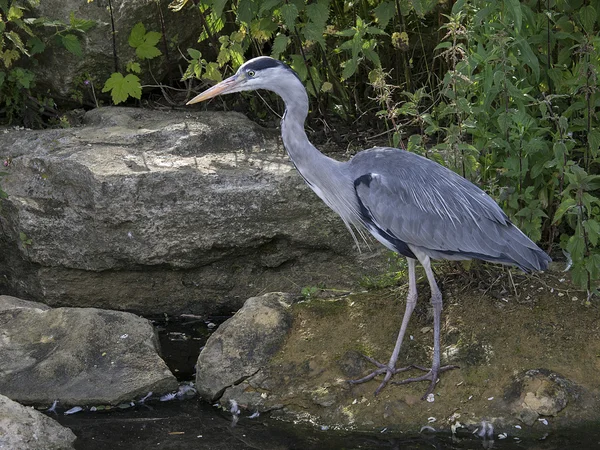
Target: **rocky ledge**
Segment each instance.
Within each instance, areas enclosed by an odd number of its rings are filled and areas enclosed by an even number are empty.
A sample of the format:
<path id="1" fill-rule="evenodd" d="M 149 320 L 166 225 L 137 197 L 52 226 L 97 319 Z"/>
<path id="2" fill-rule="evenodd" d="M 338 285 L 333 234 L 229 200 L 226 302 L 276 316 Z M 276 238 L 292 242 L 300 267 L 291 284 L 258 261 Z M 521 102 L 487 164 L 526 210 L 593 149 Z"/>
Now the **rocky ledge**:
<path id="1" fill-rule="evenodd" d="M 94 307 L 132 311 L 143 315 L 188 312 L 199 314 L 236 311 L 249 296 L 276 290 L 296 290 L 300 287 L 321 285 L 351 286 L 361 275 L 377 269 L 371 252 L 359 254 L 341 220 L 314 195 L 291 164 L 280 143 L 278 131 L 262 128 L 236 113 L 149 110 L 109 107 L 87 112 L 82 127 L 47 130 L 5 130 L 0 141 L 0 161 L 6 162 L 1 183 L 9 197 L 0 200 L 0 292 L 56 306 Z"/>
<path id="2" fill-rule="evenodd" d="M 458 435 L 476 432 L 483 438 L 541 438 L 558 429 L 600 422 L 600 342 L 597 338 L 600 328 L 598 311 L 585 306 L 584 297 L 565 282 L 561 273 L 550 272 L 538 278 L 512 274 L 519 290 L 518 300 L 508 292 L 468 291 L 460 278 L 445 283 L 446 300 L 442 328 L 443 362 L 457 364 L 461 368 L 441 374 L 432 402 L 421 400 L 427 384 L 389 385 L 377 396 L 373 396 L 378 380 L 352 386 L 346 381 L 366 375 L 372 368 L 362 353 L 385 362 L 391 353 L 403 311 L 404 288 L 387 289 L 333 298 L 316 298 L 294 303 L 288 297 L 273 294 L 253 299 L 211 337 L 198 360 L 197 388 L 208 401 L 218 400 L 228 410 L 239 404 L 242 419 L 257 411 L 295 422 L 308 422 L 323 428 L 385 432 L 417 433 L 421 431 L 444 431 Z M 407 340 L 400 357 L 399 365 L 429 365 L 433 335 L 428 303 L 421 298 L 409 327 Z M 420 374 L 416 369 L 395 376 L 398 380 Z M 259 317 L 270 318 L 261 323 Z"/>

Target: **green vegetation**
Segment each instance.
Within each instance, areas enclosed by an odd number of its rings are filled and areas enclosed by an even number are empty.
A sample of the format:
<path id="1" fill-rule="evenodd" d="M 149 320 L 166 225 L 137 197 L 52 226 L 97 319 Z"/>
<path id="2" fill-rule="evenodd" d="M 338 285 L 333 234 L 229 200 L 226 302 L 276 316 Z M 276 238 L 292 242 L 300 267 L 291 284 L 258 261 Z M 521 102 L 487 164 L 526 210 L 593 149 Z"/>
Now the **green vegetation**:
<path id="1" fill-rule="evenodd" d="M 196 14 L 199 24 L 197 48 L 182 50 L 182 83 L 189 87 L 191 78 L 216 81 L 236 70 L 246 59 L 265 54 L 288 61 L 308 88 L 316 116 L 335 119 L 386 139 L 390 145 L 403 147 L 445 164 L 491 193 L 512 219 L 525 232 L 555 254 L 561 249 L 572 258 L 571 275 L 577 285 L 596 294 L 600 277 L 600 183 L 599 168 L 600 130 L 597 110 L 600 105 L 598 74 L 600 70 L 600 0 L 504 0 L 493 2 L 478 0 L 437 1 L 433 0 L 271 0 L 174 0 L 170 6 L 173 14 Z M 51 99 L 32 94 L 36 79 L 24 61 L 44 51 L 48 45 L 60 45 L 76 55 L 82 52 L 78 37 L 94 24 L 71 16 L 69 23 L 27 17 L 30 8 L 7 0 L 0 0 L 0 88 L 0 107 L 5 118 L 27 123 L 26 114 L 55 108 Z M 137 24 L 129 35 L 129 43 L 136 51 L 136 60 L 128 63 L 124 72 L 115 71 L 102 85 L 115 103 L 142 98 L 141 62 L 162 56 L 157 46 L 166 36 Z M 260 116 L 262 104 L 253 99 L 248 106 Z M 82 79 L 93 83 L 97 74 L 86 74 Z M 386 280 L 366 280 L 366 284 L 386 284 Z"/>
<path id="2" fill-rule="evenodd" d="M 132 61 L 127 64 L 126 68 L 129 73 L 124 76 L 119 72 L 114 72 L 111 76 L 105 83 L 102 92 L 110 92 L 113 103 L 117 104 L 125 101 L 130 97 L 137 99 L 141 99 L 142 89 L 139 77 L 134 74 L 142 72 L 139 62 Z M 130 46 L 134 48 L 137 58 L 142 61 L 155 58 L 163 54 L 156 46 L 161 38 L 161 33 L 150 31 L 146 32 L 145 26 L 141 23 L 137 23 L 132 30 L 128 40 Z"/>
<path id="3" fill-rule="evenodd" d="M 36 56 L 45 51 L 49 45 L 59 45 L 75 55 L 82 56 L 82 49 L 79 36 L 95 26 L 95 21 L 76 18 L 72 13 L 68 23 L 42 18 L 27 17 L 31 8 L 39 4 L 39 0 L 16 2 L 8 0 L 0 0 L 0 111 L 10 124 L 15 118 L 26 126 L 37 127 L 42 125 L 44 116 L 56 117 L 56 107 L 52 98 L 32 94 L 36 81 L 32 68 L 36 65 Z"/>

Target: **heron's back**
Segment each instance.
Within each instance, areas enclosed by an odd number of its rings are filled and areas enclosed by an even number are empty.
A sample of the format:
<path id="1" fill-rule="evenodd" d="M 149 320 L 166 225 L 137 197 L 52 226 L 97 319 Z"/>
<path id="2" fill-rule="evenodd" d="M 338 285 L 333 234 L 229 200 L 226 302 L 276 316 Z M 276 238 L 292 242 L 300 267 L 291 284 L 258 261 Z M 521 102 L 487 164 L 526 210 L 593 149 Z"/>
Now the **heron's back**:
<path id="1" fill-rule="evenodd" d="M 432 161 L 412 153 L 392 148 L 375 148 L 359 153 L 346 164 L 353 180 L 362 222 L 375 237 L 389 247 L 406 256 L 415 257 L 415 252 L 421 252 L 435 259 L 477 259 L 515 265 L 526 271 L 545 270 L 552 259 L 515 226 L 492 198 L 475 185 L 448 169 Z"/>

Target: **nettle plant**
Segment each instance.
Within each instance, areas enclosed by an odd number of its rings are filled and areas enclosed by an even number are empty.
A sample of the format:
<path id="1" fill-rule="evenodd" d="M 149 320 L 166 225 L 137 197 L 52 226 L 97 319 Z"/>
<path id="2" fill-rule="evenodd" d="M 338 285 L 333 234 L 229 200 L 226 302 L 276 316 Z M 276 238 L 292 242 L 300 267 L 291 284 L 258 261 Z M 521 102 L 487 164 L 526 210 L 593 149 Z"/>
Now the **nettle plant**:
<path id="1" fill-rule="evenodd" d="M 76 18 L 72 13 L 68 22 L 42 18 L 29 17 L 32 8 L 39 4 L 39 0 L 22 1 L 18 3 L 8 0 L 0 0 L 0 68 L 0 114 L 9 123 L 17 121 L 27 126 L 41 126 L 43 116 L 56 116 L 54 101 L 50 98 L 32 95 L 31 91 L 36 82 L 34 73 L 27 68 L 37 63 L 35 58 L 51 45 L 58 45 L 78 56 L 82 56 L 80 36 L 96 25 L 94 21 Z"/>
<path id="2" fill-rule="evenodd" d="M 596 110 L 600 104 L 598 92 L 598 73 L 600 69 L 599 2 L 573 2 L 547 5 L 537 1 L 521 2 L 514 0 L 490 3 L 478 1 L 457 1 L 443 29 L 447 31 L 444 41 L 437 48 L 448 60 L 448 68 L 440 88 L 441 101 L 433 106 L 430 126 L 424 129 L 424 133 L 442 142 L 433 147 L 441 151 L 453 150 L 445 159 L 450 167 L 484 186 L 493 193 L 514 222 L 534 240 L 546 240 L 550 249 L 556 240 L 567 257 L 573 281 L 590 294 L 597 293 L 600 276 L 600 200 L 597 193 L 600 188 L 599 166 L 600 126 Z"/>

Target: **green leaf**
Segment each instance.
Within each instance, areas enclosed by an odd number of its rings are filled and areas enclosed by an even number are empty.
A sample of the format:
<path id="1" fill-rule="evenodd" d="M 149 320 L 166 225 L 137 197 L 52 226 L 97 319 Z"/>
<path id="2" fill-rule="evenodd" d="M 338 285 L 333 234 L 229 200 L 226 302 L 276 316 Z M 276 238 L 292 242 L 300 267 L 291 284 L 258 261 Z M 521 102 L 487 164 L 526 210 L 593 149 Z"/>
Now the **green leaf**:
<path id="1" fill-rule="evenodd" d="M 16 6 L 10 6 L 9 11 L 8 9 L 7 20 L 9 21 L 13 21 L 16 19 L 20 19 L 23 15 L 23 10 L 20 8 Z"/>
<path id="2" fill-rule="evenodd" d="M 289 42 L 289 38 L 284 34 L 280 34 L 273 40 L 272 51 L 271 56 L 277 60 L 281 54 L 285 51 L 287 47 Z"/>
<path id="3" fill-rule="evenodd" d="M 19 237 L 23 245 L 27 246 L 32 244 L 32 240 L 29 238 L 27 236 L 24 232 L 20 232 L 19 235 Z"/>
<path id="4" fill-rule="evenodd" d="M 192 59 L 196 60 L 200 60 L 201 56 L 202 58 L 202 54 L 200 51 L 193 48 L 188 48 L 187 50 L 188 54 Z"/>
<path id="5" fill-rule="evenodd" d="M 314 22 L 310 22 L 304 26 L 303 31 L 304 35 L 307 40 L 318 42 L 325 48 L 325 40 L 323 34 L 324 28 L 318 24 L 312 23 Z"/>
<path id="6" fill-rule="evenodd" d="M 594 158 L 598 156 L 598 151 L 600 147 L 600 132 L 597 128 L 593 128 L 588 134 L 588 139 L 589 147 L 591 154 Z"/>
<path id="7" fill-rule="evenodd" d="M 588 273 L 584 265 L 578 264 L 572 266 L 571 271 L 571 276 L 573 283 L 583 289 L 587 289 Z"/>
<path id="8" fill-rule="evenodd" d="M 73 12 L 71 12 L 69 21 L 71 28 L 84 33 L 88 31 L 96 25 L 96 21 L 87 19 L 80 18 L 76 18 Z"/>
<path id="9" fill-rule="evenodd" d="M 554 219 L 553 220 L 553 224 L 557 224 L 567 211 L 577 205 L 575 199 L 571 198 L 567 198 L 560 204 L 555 213 Z"/>
<path id="10" fill-rule="evenodd" d="M 440 43 L 434 48 L 434 52 L 435 51 L 442 49 L 450 48 L 452 44 L 452 43 L 448 41 L 445 41 Z"/>
<path id="11" fill-rule="evenodd" d="M 227 0 L 213 0 L 212 3 L 212 11 L 217 17 L 221 17 L 223 13 L 224 8 L 227 2 Z"/>
<path id="12" fill-rule="evenodd" d="M 387 33 L 383 30 L 379 28 L 375 27 L 367 27 L 366 30 L 368 34 L 375 35 L 387 35 Z"/>
<path id="13" fill-rule="evenodd" d="M 378 24 L 381 29 L 385 29 L 388 25 L 389 21 L 395 16 L 396 12 L 395 5 L 393 1 L 384 1 L 374 8 L 373 12 Z"/>
<path id="14" fill-rule="evenodd" d="M 351 59 L 347 61 L 346 62 L 343 68 L 342 75 L 342 79 L 347 79 L 351 77 L 356 71 L 358 68 L 358 61 L 355 59 Z"/>
<path id="15" fill-rule="evenodd" d="M 247 25 L 249 25 L 255 15 L 255 10 L 256 4 L 251 0 L 239 0 L 237 6 L 237 11 L 236 9 L 237 17 L 238 21 Z"/>
<path id="16" fill-rule="evenodd" d="M 204 78 L 218 82 L 222 81 L 222 76 L 219 70 L 219 68 L 218 64 L 214 62 L 211 62 L 207 64 L 205 71 Z"/>
<path id="17" fill-rule="evenodd" d="M 158 32 L 154 31 L 150 31 L 145 34 L 144 39 L 144 44 L 147 44 L 152 46 L 156 46 L 160 40 L 162 36 L 162 34 Z"/>
<path id="18" fill-rule="evenodd" d="M 129 62 L 126 66 L 126 70 L 133 73 L 141 73 L 141 67 L 139 63 L 135 62 Z"/>
<path id="19" fill-rule="evenodd" d="M 139 21 L 133 28 L 128 38 L 128 42 L 131 47 L 136 48 L 144 43 L 144 38 L 146 31 L 144 24 Z"/>
<path id="20" fill-rule="evenodd" d="M 593 280 L 597 280 L 600 274 L 600 254 L 592 254 L 587 258 L 585 262 L 585 266 L 587 270 L 590 274 Z"/>
<path id="21" fill-rule="evenodd" d="M 579 16 L 582 26 L 586 33 L 590 34 L 594 34 L 594 26 L 596 22 L 597 16 L 595 9 L 592 5 L 588 5 L 582 7 L 579 12 Z"/>
<path id="22" fill-rule="evenodd" d="M 340 32 L 336 32 L 336 35 L 339 36 L 348 37 L 353 36 L 355 35 L 357 31 L 353 28 L 349 28 L 349 29 L 338 31 Z"/>
<path id="23" fill-rule="evenodd" d="M 570 254 L 573 261 L 579 261 L 583 258 L 585 251 L 586 246 L 583 236 L 577 234 L 570 237 L 566 249 Z"/>
<path id="24" fill-rule="evenodd" d="M 32 87 L 35 77 L 35 75 L 29 70 L 17 67 L 9 73 L 9 79 L 16 81 L 17 85 L 25 89 L 29 89 Z"/>
<path id="25" fill-rule="evenodd" d="M 30 54 L 33 55 L 41 53 L 45 50 L 45 45 L 36 35 L 28 40 L 27 45 L 28 46 L 30 50 Z"/>
<path id="26" fill-rule="evenodd" d="M 68 34 L 61 37 L 61 41 L 65 48 L 70 52 L 78 57 L 82 57 L 83 55 L 80 42 L 77 36 L 73 34 Z"/>
<path id="27" fill-rule="evenodd" d="M 298 9 L 295 4 L 291 3 L 283 5 L 280 11 L 283 18 L 284 22 L 288 28 L 288 29 L 293 30 L 295 26 L 298 15 L 299 14 Z"/>
<path id="28" fill-rule="evenodd" d="M 374 63 L 377 67 L 381 67 L 381 63 L 379 57 L 379 56 L 376 52 L 369 48 L 363 48 L 363 53 L 367 59 Z"/>
<path id="29" fill-rule="evenodd" d="M 130 97 L 141 99 L 141 87 L 140 80 L 136 75 L 130 74 L 124 77 L 121 73 L 113 73 L 109 79 L 106 82 L 101 92 L 110 92 L 113 102 L 116 104 L 126 101 Z"/>
<path id="30" fill-rule="evenodd" d="M 296 55 L 291 55 L 292 61 L 291 67 L 298 75 L 301 80 L 304 81 L 308 78 L 308 70 L 305 62 L 302 56 L 294 54 Z"/>
<path id="31" fill-rule="evenodd" d="M 519 38 L 516 44 L 520 50 L 524 59 L 525 64 L 530 67 L 535 77 L 535 81 L 539 80 L 540 75 L 540 71 L 539 62 L 537 57 L 534 53 L 529 44 L 524 38 Z"/>
<path id="32" fill-rule="evenodd" d="M 464 8 L 465 0 L 457 0 L 454 4 L 452 8 L 451 13 L 454 15 L 459 13 L 460 12 L 464 11 Z"/>
<path id="33" fill-rule="evenodd" d="M 152 59 L 162 54 L 162 52 L 157 48 L 148 44 L 143 44 L 136 48 L 136 56 L 142 60 L 147 59 Z"/>
<path id="34" fill-rule="evenodd" d="M 517 33 L 520 32 L 522 24 L 522 14 L 521 5 L 519 0 L 508 0 L 508 13 L 513 17 L 515 29 Z"/>
<path id="35" fill-rule="evenodd" d="M 329 16 L 329 0 L 319 0 L 306 6 L 306 14 L 310 21 L 322 29 L 321 34 L 324 32 Z"/>
<path id="36" fill-rule="evenodd" d="M 503 113 L 500 113 L 497 120 L 498 120 L 498 124 L 499 128 L 503 135 L 506 134 L 506 133 L 510 126 L 511 122 L 511 118 L 510 113 L 506 112 L 501 112 Z"/>
<path id="37" fill-rule="evenodd" d="M 3 35 L 10 40 L 20 52 L 28 56 L 29 56 L 28 50 L 27 50 L 20 37 L 16 32 L 11 30 Z"/>
<path id="38" fill-rule="evenodd" d="M 263 2 L 262 1 L 258 14 L 261 15 L 266 11 L 272 11 L 273 8 L 280 5 L 285 2 L 282 0 L 267 0 Z"/>
<path id="39" fill-rule="evenodd" d="M 597 245 L 598 239 L 600 236 L 600 223 L 593 219 L 590 219 L 583 222 L 584 229 L 586 230 L 588 238 L 594 247 Z"/>

